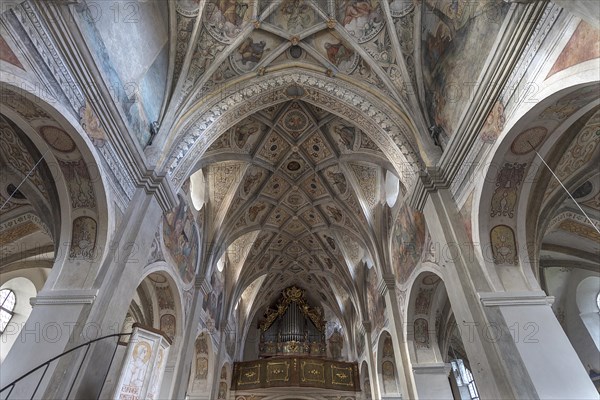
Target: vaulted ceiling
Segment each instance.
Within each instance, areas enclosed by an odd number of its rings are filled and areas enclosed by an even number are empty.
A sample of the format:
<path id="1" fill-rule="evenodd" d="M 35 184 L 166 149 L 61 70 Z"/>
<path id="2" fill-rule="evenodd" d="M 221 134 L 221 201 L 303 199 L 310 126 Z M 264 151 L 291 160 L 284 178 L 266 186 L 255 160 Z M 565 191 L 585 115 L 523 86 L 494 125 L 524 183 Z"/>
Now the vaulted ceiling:
<path id="1" fill-rule="evenodd" d="M 334 304 L 333 309 L 341 313 L 343 305 L 338 303 L 339 293 L 353 293 L 356 297 L 356 277 L 362 275 L 356 271 L 364 258 L 373 258 L 377 251 L 375 230 L 380 226 L 381 209 L 387 194 L 395 199 L 403 193 L 398 180 L 390 171 L 391 167 L 383 153 L 364 132 L 351 124 L 319 108 L 300 101 L 293 100 L 264 110 L 242 121 L 224 133 L 206 152 L 197 165 L 204 173 L 208 198 L 206 208 L 205 241 L 213 244 L 215 251 L 209 253 L 206 262 L 213 265 L 226 247 L 233 280 L 242 290 L 262 275 L 266 275 L 258 302 L 265 302 L 290 283 L 301 284 L 313 294 L 321 293 L 321 300 Z M 385 188 L 386 174 L 390 189 Z"/>
<path id="2" fill-rule="evenodd" d="M 206 207 L 203 212 L 203 242 L 210 244 L 201 262 L 211 272 L 227 254 L 227 291 L 235 301 L 243 295 L 255 308 L 272 301 L 286 285 L 300 283 L 342 318 L 349 301 L 356 310 L 365 308 L 366 264 L 388 262 L 389 220 L 398 211 L 388 212 L 383 204 L 401 203 L 408 188 L 389 158 L 390 149 L 380 148 L 372 139 L 372 132 L 364 132 L 352 123 L 288 92 L 288 101 L 269 106 L 240 121 L 196 154 L 194 171 L 202 170 Z M 247 80 L 272 76 L 281 71 L 312 71 L 393 104 L 399 112 L 391 118 L 404 121 L 410 130 L 395 144 L 406 143 L 410 152 L 418 153 L 417 162 L 428 164 L 439 157 L 440 149 L 454 133 L 470 98 L 467 94 L 449 96 L 448 85 L 458 80 L 477 81 L 509 8 L 502 0 L 449 2 L 401 0 L 384 1 L 302 0 L 263 1 L 227 0 L 209 1 L 181 0 L 176 3 L 175 21 L 171 20 L 171 81 L 160 131 L 169 133 L 172 126 L 183 132 L 196 130 L 195 125 L 178 125 L 197 112 L 198 104 L 208 104 L 211 98 L 223 98 L 245 86 Z M 431 126 L 438 127 L 442 135 L 435 144 L 430 134 Z M 183 138 L 180 143 L 198 140 Z"/>
<path id="3" fill-rule="evenodd" d="M 220 93 L 233 83 L 285 69 L 298 67 L 319 72 L 364 89 L 393 102 L 407 115 L 421 148 L 428 149 L 421 157 L 436 159 L 430 132 L 432 126 L 438 127 L 443 142 L 453 135 L 477 85 L 481 73 L 510 6 L 501 0 L 469 2 L 394 0 L 388 1 L 314 0 L 224 0 L 205 2 L 193 0 L 178 0 L 176 8 L 176 21 L 171 35 L 173 44 L 171 71 L 173 75 L 166 118 L 185 115 L 196 103 L 207 97 Z"/>

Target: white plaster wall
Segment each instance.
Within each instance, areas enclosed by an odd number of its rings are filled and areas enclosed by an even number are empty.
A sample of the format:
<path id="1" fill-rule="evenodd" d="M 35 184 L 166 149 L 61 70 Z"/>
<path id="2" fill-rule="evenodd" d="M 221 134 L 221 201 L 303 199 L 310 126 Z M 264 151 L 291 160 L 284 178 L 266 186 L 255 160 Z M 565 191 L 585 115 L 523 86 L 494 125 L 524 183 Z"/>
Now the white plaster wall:
<path id="1" fill-rule="evenodd" d="M 586 279 L 598 277 L 589 271 L 580 270 L 572 272 L 565 301 L 565 312 L 566 332 L 573 346 L 586 370 L 593 369 L 600 372 L 600 354 L 596 341 L 600 341 L 600 338 L 593 336 L 586 324 L 590 325 L 592 332 L 597 331 L 600 324 L 600 312 L 588 313 L 582 317 L 580 308 L 577 303 L 577 289 L 581 283 Z M 595 298 L 590 299 L 595 301 Z"/>

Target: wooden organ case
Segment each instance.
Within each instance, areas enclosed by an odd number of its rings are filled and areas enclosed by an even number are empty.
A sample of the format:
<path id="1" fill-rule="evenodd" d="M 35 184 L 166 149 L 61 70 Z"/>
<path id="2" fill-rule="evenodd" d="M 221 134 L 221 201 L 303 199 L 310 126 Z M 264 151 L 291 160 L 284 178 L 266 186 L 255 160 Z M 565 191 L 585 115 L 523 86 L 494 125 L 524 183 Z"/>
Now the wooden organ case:
<path id="1" fill-rule="evenodd" d="M 292 285 L 284 290 L 277 304 L 267 308 L 263 320 L 259 322 L 260 336 L 258 360 L 238 362 L 234 363 L 232 389 L 246 398 L 260 392 L 263 389 L 279 387 L 307 387 L 324 389 L 344 398 L 355 398 L 353 392 L 360 392 L 360 387 L 357 363 L 327 359 L 327 350 L 325 328 L 322 309 L 310 306 L 304 296 L 304 290 Z"/>

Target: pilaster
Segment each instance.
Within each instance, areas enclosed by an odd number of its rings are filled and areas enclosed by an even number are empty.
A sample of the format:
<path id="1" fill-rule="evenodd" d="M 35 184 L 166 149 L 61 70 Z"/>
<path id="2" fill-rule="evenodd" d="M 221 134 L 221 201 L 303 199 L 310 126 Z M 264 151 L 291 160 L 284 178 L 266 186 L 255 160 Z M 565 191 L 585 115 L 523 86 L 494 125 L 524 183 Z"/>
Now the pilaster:
<path id="1" fill-rule="evenodd" d="M 403 398 L 417 399 L 417 395 L 415 381 L 410 368 L 411 363 L 407 347 L 407 343 L 404 331 L 402 319 L 399 310 L 396 293 L 396 281 L 393 274 L 384 274 L 379 285 L 379 289 L 381 294 L 385 299 L 391 337 L 394 348 L 394 355 L 399 378 L 400 390 Z"/>
<path id="2" fill-rule="evenodd" d="M 362 326 L 364 330 L 366 344 L 367 344 L 366 348 L 368 356 L 367 360 L 369 371 L 369 378 L 371 389 L 371 399 L 381 399 L 380 394 L 379 381 L 377 373 L 377 366 L 374 354 L 372 347 L 372 325 L 370 321 L 363 321 Z"/>
<path id="3" fill-rule="evenodd" d="M 498 317 L 490 322 L 485 331 L 488 340 L 493 343 L 502 343 L 502 338 L 507 337 L 513 344 L 514 357 L 519 357 L 527 372 L 527 378 L 534 388 L 538 398 L 560 398 L 597 399 L 598 394 L 583 365 L 551 308 L 554 298 L 548 297 L 541 291 L 511 292 L 479 293 L 479 298 L 486 312 L 492 312 Z"/>

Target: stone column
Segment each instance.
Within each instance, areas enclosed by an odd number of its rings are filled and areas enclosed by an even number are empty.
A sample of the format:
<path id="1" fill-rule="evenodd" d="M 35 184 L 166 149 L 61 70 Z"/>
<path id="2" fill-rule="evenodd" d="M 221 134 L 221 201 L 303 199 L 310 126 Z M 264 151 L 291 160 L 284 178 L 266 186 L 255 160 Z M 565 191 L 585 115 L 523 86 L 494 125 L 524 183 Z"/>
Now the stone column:
<path id="1" fill-rule="evenodd" d="M 404 329 L 398 305 L 396 290 L 396 281 L 393 274 L 385 274 L 380 284 L 379 288 L 381 295 L 385 298 L 387 314 L 389 319 L 389 326 L 394 352 L 395 361 L 398 374 L 400 389 L 403 398 L 417 399 L 417 395 L 415 382 L 411 370 L 411 363 L 407 347 L 407 342 L 404 333 Z"/>
<path id="2" fill-rule="evenodd" d="M 444 249 L 440 262 L 445 271 L 444 279 L 450 301 L 480 396 L 486 398 L 594 398 L 598 395 L 552 311 L 544 293 L 540 291 L 516 292 L 499 292 L 493 288 L 484 267 L 474 255 L 474 247 L 463 226 L 454 200 L 446 189 L 437 189 L 429 194 L 425 209 L 432 237 L 439 241 Z"/>
<path id="3" fill-rule="evenodd" d="M 28 371 L 71 348 L 102 336 L 120 333 L 129 304 L 141 277 L 142 270 L 146 263 L 146 250 L 152 242 L 154 233 L 162 211 L 152 195 L 142 189 L 137 192 L 123 218 L 123 222 L 111 236 L 110 249 L 101 260 L 94 260 L 95 268 L 89 268 L 87 280 L 89 287 L 73 288 L 68 273 L 61 273 L 56 281 L 48 283 L 32 302 L 33 310 L 26 324 L 3 364 L 12 366 L 3 369 L 0 379 L 0 384 L 4 386 Z M 93 343 L 84 361 L 83 357 L 86 349 L 78 350 L 52 363 L 48 369 L 35 397 L 48 399 L 83 398 L 95 398 L 101 389 L 116 343 L 114 338 Z M 33 392 L 41 373 L 28 378 L 22 385 L 24 392 L 13 392 L 12 397 L 31 397 L 25 392 Z M 62 266 L 61 271 L 83 272 L 84 263 L 76 259 L 67 259 Z M 72 390 L 70 384 L 77 378 Z"/>
<path id="4" fill-rule="evenodd" d="M 174 385 L 175 389 L 173 394 L 174 398 L 181 399 L 185 398 L 190 382 L 193 377 L 190 377 L 191 363 L 195 361 L 195 343 L 198 332 L 198 327 L 200 319 L 200 312 L 206 290 L 202 288 L 208 284 L 203 276 L 201 277 L 196 277 L 194 296 L 192 304 L 186 324 L 182 345 L 181 359 L 175 377 Z"/>
<path id="5" fill-rule="evenodd" d="M 551 308 L 553 298 L 546 297 L 543 291 L 531 292 L 511 292 L 479 293 L 481 302 L 486 309 L 493 310 L 499 318 L 484 328 L 484 334 L 490 342 L 497 342 L 502 335 L 508 336 L 514 344 L 516 354 L 522 361 L 527 371 L 525 379 L 533 385 L 537 398 L 598 399 L 598 393 Z"/>
<path id="6" fill-rule="evenodd" d="M 428 228 L 433 241 L 437 242 L 439 255 L 437 259 L 444 272 L 443 277 L 452 309 L 472 370 L 481 398 L 535 398 L 531 385 L 523 385 L 516 379 L 526 372 L 518 357 L 512 357 L 512 343 L 504 338 L 502 343 L 493 343 L 484 339 L 483 330 L 495 316 L 485 313 L 480 303 L 478 292 L 492 291 L 491 285 L 486 278 L 486 271 L 474 255 L 475 249 L 463 226 L 459 212 L 451 195 L 447 189 L 440 188 L 429 193 L 429 197 L 424 207 L 425 216 L 428 222 Z"/>
<path id="7" fill-rule="evenodd" d="M 369 371 L 369 378 L 371 389 L 371 399 L 381 399 L 380 395 L 379 380 L 377 374 L 377 366 L 372 346 L 372 327 L 370 321 L 363 321 L 363 326 L 365 334 L 365 345 L 368 356 L 367 360 Z"/>
<path id="8" fill-rule="evenodd" d="M 33 310 L 3 363 L 4 367 L 0 376 L 0 387 L 5 386 L 39 365 L 60 354 L 67 349 L 82 341 L 76 338 L 81 337 L 86 341 L 86 336 L 90 335 L 89 340 L 94 338 L 96 334 L 95 327 L 91 326 L 85 327 L 85 318 L 96 299 L 98 291 L 93 289 L 85 290 L 42 290 L 37 297 L 31 299 Z M 35 390 L 35 399 L 44 398 L 45 391 L 51 386 L 57 386 L 56 382 L 52 383 L 52 378 L 55 374 L 65 376 L 72 376 L 59 371 L 67 366 L 59 361 L 50 364 L 37 391 L 35 389 L 45 370 L 40 370 L 17 384 L 10 398 L 30 398 Z M 78 366 L 81 359 L 76 352 L 68 358 L 71 366 Z M 4 398 L 7 392 L 2 392 Z"/>
<path id="9" fill-rule="evenodd" d="M 453 395 L 448 378 L 450 370 L 450 368 L 447 364 L 441 363 L 429 363 L 425 364 L 417 364 L 412 366 L 418 396 L 422 399 L 434 400 L 443 399 L 453 400 Z"/>

